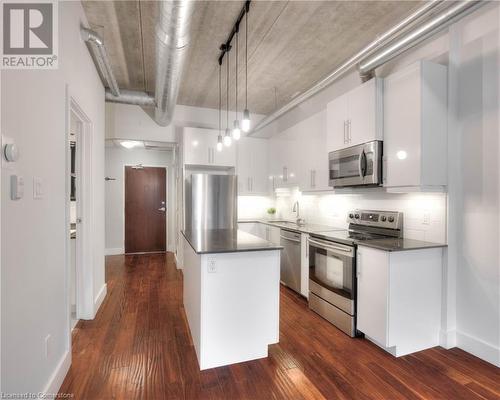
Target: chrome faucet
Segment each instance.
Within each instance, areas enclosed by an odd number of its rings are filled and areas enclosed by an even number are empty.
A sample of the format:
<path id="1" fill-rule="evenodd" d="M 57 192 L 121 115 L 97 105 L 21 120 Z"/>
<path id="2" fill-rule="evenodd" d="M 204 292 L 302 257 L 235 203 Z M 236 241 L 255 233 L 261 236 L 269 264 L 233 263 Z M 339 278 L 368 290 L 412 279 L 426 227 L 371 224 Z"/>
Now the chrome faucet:
<path id="1" fill-rule="evenodd" d="M 300 218 L 300 206 L 298 201 L 296 201 L 293 206 L 292 211 L 296 213 L 296 218 L 297 216 L 296 222 L 298 226 L 303 225 L 305 224 L 305 220 L 302 218 Z"/>

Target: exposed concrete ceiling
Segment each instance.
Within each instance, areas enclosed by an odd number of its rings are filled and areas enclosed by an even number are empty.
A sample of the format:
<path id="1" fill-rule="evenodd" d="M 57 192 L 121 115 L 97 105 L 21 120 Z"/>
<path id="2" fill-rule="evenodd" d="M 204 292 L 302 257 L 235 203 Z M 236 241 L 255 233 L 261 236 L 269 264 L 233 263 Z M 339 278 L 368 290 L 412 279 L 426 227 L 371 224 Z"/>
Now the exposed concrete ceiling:
<path id="1" fill-rule="evenodd" d="M 251 112 L 268 114 L 285 104 L 298 94 L 309 88 L 347 58 L 420 5 L 418 1 L 253 1 L 249 16 L 248 59 L 248 101 Z M 154 91 L 155 42 L 154 33 L 158 4 L 154 1 L 82 1 L 90 26 L 103 36 L 118 84 L 122 89 Z M 218 108 L 218 48 L 226 39 L 243 5 L 244 1 L 198 1 L 195 5 L 193 18 L 190 51 L 179 93 L 178 104 L 203 107 Z M 240 37 L 239 72 L 239 110 L 244 103 L 244 25 Z M 234 83 L 234 73 L 235 51 L 230 52 L 230 108 L 234 109 L 235 92 Z M 223 105 L 225 108 L 225 67 L 224 63 L 223 74 Z"/>

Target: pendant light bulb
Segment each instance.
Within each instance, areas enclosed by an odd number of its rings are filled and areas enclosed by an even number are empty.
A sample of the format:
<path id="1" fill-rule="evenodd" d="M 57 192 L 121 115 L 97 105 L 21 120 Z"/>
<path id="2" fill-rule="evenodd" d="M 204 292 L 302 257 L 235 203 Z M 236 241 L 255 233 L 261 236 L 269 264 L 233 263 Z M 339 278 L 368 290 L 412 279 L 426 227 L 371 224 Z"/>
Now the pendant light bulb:
<path id="1" fill-rule="evenodd" d="M 218 152 L 221 152 L 223 148 L 223 140 L 222 135 L 219 134 L 218 136 L 218 140 L 217 145 L 216 147 Z"/>
<path id="2" fill-rule="evenodd" d="M 242 123 L 241 127 L 244 132 L 249 132 L 250 130 L 251 123 L 250 118 L 250 114 L 248 109 L 245 109 L 243 113 L 243 116 Z"/>
<path id="3" fill-rule="evenodd" d="M 225 137 L 224 135 L 223 142 L 226 147 L 227 147 L 231 146 L 232 140 L 231 136 L 231 132 L 229 128 L 226 128 L 225 133 Z"/>
<path id="4" fill-rule="evenodd" d="M 241 133 L 239 121 L 236 118 L 234 121 L 233 127 L 232 136 L 235 140 L 239 140 L 241 137 Z"/>

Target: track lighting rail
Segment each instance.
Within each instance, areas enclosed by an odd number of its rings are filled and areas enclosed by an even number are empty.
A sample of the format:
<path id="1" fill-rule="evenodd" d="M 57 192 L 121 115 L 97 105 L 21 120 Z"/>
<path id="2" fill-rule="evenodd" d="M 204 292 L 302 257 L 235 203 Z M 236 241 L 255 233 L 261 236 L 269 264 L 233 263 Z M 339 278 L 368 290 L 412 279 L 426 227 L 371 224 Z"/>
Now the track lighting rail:
<path id="1" fill-rule="evenodd" d="M 249 11 L 251 0 L 247 0 L 244 5 L 232 29 L 226 42 L 221 45 L 220 48 L 221 53 L 218 59 L 219 65 L 222 65 L 223 57 L 224 59 L 225 54 L 231 50 L 231 43 L 235 35 L 239 31 L 239 27 L 242 20 L 246 13 L 250 12 Z"/>

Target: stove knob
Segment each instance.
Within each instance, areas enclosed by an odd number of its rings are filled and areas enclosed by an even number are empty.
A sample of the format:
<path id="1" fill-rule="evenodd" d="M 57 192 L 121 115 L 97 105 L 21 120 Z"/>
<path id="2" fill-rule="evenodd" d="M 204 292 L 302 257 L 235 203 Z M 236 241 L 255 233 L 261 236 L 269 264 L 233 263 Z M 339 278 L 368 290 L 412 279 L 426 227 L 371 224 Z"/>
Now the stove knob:
<path id="1" fill-rule="evenodd" d="M 390 223 L 394 222 L 394 217 L 393 216 L 389 216 L 388 219 L 388 220 Z"/>
<path id="2" fill-rule="evenodd" d="M 386 216 L 382 216 L 381 219 L 382 222 L 385 222 L 387 220 Z"/>
<path id="3" fill-rule="evenodd" d="M 354 218 L 354 214 L 350 213 L 349 216 L 350 219 Z"/>
<path id="4" fill-rule="evenodd" d="M 355 218 L 358 219 L 359 219 L 360 215 L 359 214 L 355 214 Z"/>

